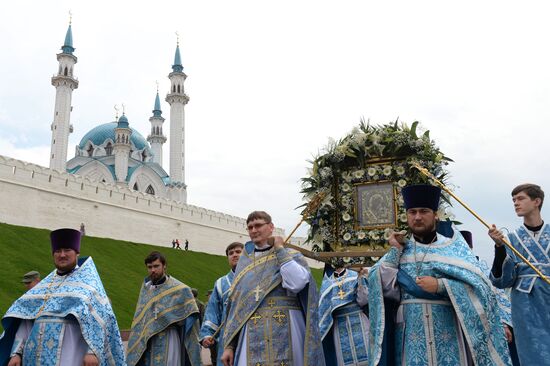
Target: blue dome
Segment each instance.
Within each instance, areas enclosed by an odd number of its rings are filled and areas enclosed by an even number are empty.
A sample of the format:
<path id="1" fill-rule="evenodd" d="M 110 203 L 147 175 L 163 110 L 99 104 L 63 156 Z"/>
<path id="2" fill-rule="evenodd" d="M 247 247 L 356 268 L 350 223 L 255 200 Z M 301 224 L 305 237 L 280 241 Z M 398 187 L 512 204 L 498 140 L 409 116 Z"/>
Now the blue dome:
<path id="1" fill-rule="evenodd" d="M 83 149 L 88 141 L 91 140 L 94 145 L 102 145 L 107 139 L 111 139 L 114 143 L 115 139 L 115 134 L 114 130 L 117 126 L 117 122 L 109 122 L 95 127 L 83 136 L 79 144 L 79 148 Z M 130 127 L 132 132 L 131 137 L 131 143 L 139 150 L 146 148 L 150 149 L 150 145 L 142 135 L 134 129 Z"/>

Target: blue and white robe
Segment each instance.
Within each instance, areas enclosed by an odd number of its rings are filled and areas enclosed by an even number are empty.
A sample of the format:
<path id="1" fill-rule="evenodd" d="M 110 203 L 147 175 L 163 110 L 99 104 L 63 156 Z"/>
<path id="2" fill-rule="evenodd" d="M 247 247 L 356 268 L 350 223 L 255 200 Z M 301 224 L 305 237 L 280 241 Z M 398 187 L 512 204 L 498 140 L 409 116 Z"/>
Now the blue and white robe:
<path id="1" fill-rule="evenodd" d="M 79 267 L 69 274 L 62 276 L 57 275 L 55 270 L 38 284 L 13 303 L 1 321 L 5 331 L 0 338 L 0 365 L 6 365 L 11 355 L 15 353 L 23 353 L 23 365 L 58 366 L 67 366 L 80 365 L 86 353 L 93 353 L 97 358 L 101 366 L 114 365 L 112 366 L 126 365 L 123 346 L 117 322 L 110 303 L 91 256 L 79 259 Z"/>
<path id="2" fill-rule="evenodd" d="M 467 365 L 470 361 L 477 365 L 511 365 L 496 297 L 489 280 L 481 269 L 477 260 L 459 232 L 456 230 L 452 239 L 438 234 L 436 242 L 429 244 L 415 243 L 412 237 L 407 241 L 401 254 L 393 247 L 372 269 L 369 274 L 369 316 L 371 324 L 370 355 L 370 365 Z M 436 295 L 420 289 L 414 279 L 419 276 L 431 276 L 437 278 L 439 287 Z M 395 307 L 384 301 L 385 297 L 398 301 Z M 391 329 L 391 324 L 394 320 L 395 328 Z"/>
<path id="3" fill-rule="evenodd" d="M 217 356 L 217 365 L 222 366 L 221 357 L 223 353 L 223 325 L 225 318 L 227 303 L 229 295 L 229 291 L 235 275 L 231 270 L 228 274 L 216 280 L 212 294 L 211 294 L 207 305 L 203 322 L 200 332 L 200 341 L 207 337 L 213 337 L 217 343 L 217 347 L 218 351 Z"/>
<path id="4" fill-rule="evenodd" d="M 539 365 L 548 364 L 550 359 L 550 286 L 541 279 L 529 266 L 519 259 L 510 249 L 506 247 L 507 255 L 502 266 L 502 274 L 498 279 L 491 273 L 491 279 L 494 285 L 499 288 L 512 288 L 511 294 L 512 318 L 517 349 L 521 365 Z M 523 225 L 514 232 L 508 235 L 511 244 L 546 276 L 550 277 L 550 224 L 545 224 L 536 236 Z"/>
<path id="5" fill-rule="evenodd" d="M 330 275 L 325 273 L 321 287 L 321 294 L 319 302 L 319 310 L 320 328 L 326 364 L 331 365 L 346 366 L 350 365 L 359 366 L 368 365 L 368 346 L 369 324 L 368 318 L 362 309 L 368 303 L 368 291 L 366 278 L 359 278 L 356 271 L 345 269 L 345 273 L 341 273 L 337 278 L 335 272 Z M 360 280 L 362 285 L 358 286 Z"/>

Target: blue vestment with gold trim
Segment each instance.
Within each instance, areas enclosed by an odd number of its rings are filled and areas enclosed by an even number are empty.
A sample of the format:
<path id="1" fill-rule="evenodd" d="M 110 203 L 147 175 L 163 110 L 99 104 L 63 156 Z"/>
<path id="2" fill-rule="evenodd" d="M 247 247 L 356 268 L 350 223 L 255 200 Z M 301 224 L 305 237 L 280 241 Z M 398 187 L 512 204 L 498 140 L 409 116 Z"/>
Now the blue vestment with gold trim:
<path id="1" fill-rule="evenodd" d="M 495 278 L 492 273 L 490 277 L 494 285 L 499 288 L 511 288 L 512 320 L 518 354 L 522 365 L 539 365 L 548 364 L 550 357 L 550 286 L 541 279 L 529 266 L 519 259 L 510 249 L 506 247 L 507 256 L 502 266 L 502 274 L 499 278 Z M 508 235 L 511 244 L 517 250 L 545 275 L 550 277 L 550 225 L 545 223 L 536 239 L 531 232 L 523 225 L 514 232 Z"/>
<path id="2" fill-rule="evenodd" d="M 168 275 L 166 281 L 159 286 L 149 286 L 147 278 L 143 283 L 137 305 L 128 342 L 127 362 L 129 366 L 138 365 L 154 366 L 169 365 L 170 360 L 168 343 L 170 331 L 177 330 L 181 355 L 181 364 L 187 365 L 186 358 L 192 366 L 200 366 L 200 347 L 198 342 L 199 322 L 199 311 L 190 288 L 187 285 Z"/>
<path id="3" fill-rule="evenodd" d="M 358 272 L 346 268 L 344 275 L 336 278 L 334 272 L 330 276 L 325 273 L 321 287 L 319 305 L 320 330 L 323 343 L 324 352 L 327 365 L 336 365 L 340 362 L 344 365 L 354 365 L 359 366 L 368 364 L 368 338 L 369 334 L 368 319 L 357 301 L 358 281 L 360 281 L 363 287 L 367 287 L 366 278 L 358 279 Z M 337 340 L 334 339 L 333 331 L 337 333 Z"/>
<path id="4" fill-rule="evenodd" d="M 298 251 L 283 248 L 256 258 L 253 243 L 249 242 L 245 245 L 245 249 L 237 264 L 236 273 L 229 300 L 227 321 L 224 330 L 224 347 L 237 343 L 246 342 L 245 352 L 248 365 L 324 366 L 325 362 L 320 337 L 318 318 L 318 295 L 315 282 L 303 257 Z M 308 271 L 309 283 L 297 294 L 291 297 L 282 285 L 281 267 L 293 260 Z M 298 360 L 293 359 L 292 343 L 297 340 L 291 339 L 291 314 L 295 311 L 299 312 L 304 329 L 300 342 L 304 345 L 301 353 L 303 358 Z M 243 366 L 239 362 L 239 346 L 235 358 L 235 366 Z"/>
<path id="5" fill-rule="evenodd" d="M 436 243 L 428 244 L 415 243 L 412 239 L 407 240 L 401 255 L 394 247 L 369 271 L 369 311 L 371 326 L 370 365 L 378 365 L 390 361 L 383 353 L 385 342 L 395 342 L 395 359 L 393 364 L 416 365 L 460 365 L 467 364 L 466 355 L 471 356 L 475 365 L 511 365 L 496 298 L 490 282 L 481 269 L 477 260 L 459 232 L 455 231 L 453 239 L 438 235 Z M 397 270 L 397 280 L 400 291 L 400 304 L 396 312 L 389 318 L 395 322 L 394 339 L 385 339 L 385 330 L 391 328 L 387 321 L 381 272 L 384 266 Z M 439 279 L 442 289 L 436 294 L 427 293 L 415 284 L 414 277 L 431 276 Z"/>
<path id="6" fill-rule="evenodd" d="M 79 267 L 69 274 L 60 279 L 55 270 L 34 287 L 13 303 L 1 321 L 5 331 L 0 339 L 0 365 L 6 365 L 12 350 L 15 336 L 21 320 L 34 320 L 33 326 L 23 350 L 23 364 L 31 365 L 52 366 L 59 365 L 66 321 L 77 321 L 80 328 L 81 334 L 90 350 L 95 354 L 101 366 L 113 365 L 118 366 L 125 365 L 124 351 L 116 318 L 92 258 L 87 257 L 79 259 Z M 72 360 L 77 364 L 81 364 L 83 360 Z"/>

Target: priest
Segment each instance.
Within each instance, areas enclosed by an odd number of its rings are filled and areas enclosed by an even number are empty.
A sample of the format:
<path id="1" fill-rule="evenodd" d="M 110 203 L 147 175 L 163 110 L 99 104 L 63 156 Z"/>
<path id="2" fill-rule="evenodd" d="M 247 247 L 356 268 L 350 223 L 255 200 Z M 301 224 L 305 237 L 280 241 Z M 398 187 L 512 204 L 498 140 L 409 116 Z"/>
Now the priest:
<path id="1" fill-rule="evenodd" d="M 263 211 L 254 211 L 247 217 L 247 228 L 251 241 L 245 245 L 245 250 L 238 262 L 232 292 L 229 299 L 227 321 L 224 331 L 224 353 L 221 361 L 227 366 L 268 365 L 325 366 L 319 331 L 318 314 L 318 296 L 315 282 L 301 253 L 284 248 L 284 240 L 280 237 L 272 237 L 274 226 L 270 215 Z"/>
<path id="2" fill-rule="evenodd" d="M 200 366 L 200 348 L 198 340 L 199 324 L 199 311 L 191 289 L 186 285 L 166 273 L 166 258 L 159 252 L 153 251 L 144 259 L 149 275 L 143 282 L 134 317 L 128 343 L 127 362 L 129 366 L 139 365 L 144 366 L 155 365 L 178 366 Z"/>
<path id="3" fill-rule="evenodd" d="M 10 307 L 1 321 L 5 331 L 0 339 L 0 365 L 19 366 L 19 365 L 66 366 L 80 365 L 89 366 L 125 365 L 124 351 L 116 319 L 98 273 L 91 257 L 79 259 L 81 232 L 73 229 L 59 229 L 51 232 L 51 248 L 56 269 L 52 272 L 37 285 L 27 292 Z"/>
<path id="4" fill-rule="evenodd" d="M 369 322 L 366 314 L 368 298 L 368 291 L 366 277 L 368 269 L 364 267 L 359 274 L 355 271 L 340 266 L 334 270 L 327 266 L 323 277 L 319 306 L 320 328 L 326 364 L 338 366 L 368 366 L 368 352 Z"/>
<path id="5" fill-rule="evenodd" d="M 389 240 L 391 248 L 372 269 L 369 274 L 369 311 L 371 326 L 370 365 L 511 365 L 510 359 L 500 317 L 498 304 L 490 282 L 483 272 L 461 234 L 455 230 L 451 239 L 435 232 L 441 189 L 428 185 L 417 185 L 403 188 L 402 193 L 406 208 L 407 220 L 411 235 L 406 238 L 403 234 L 393 233 Z"/>

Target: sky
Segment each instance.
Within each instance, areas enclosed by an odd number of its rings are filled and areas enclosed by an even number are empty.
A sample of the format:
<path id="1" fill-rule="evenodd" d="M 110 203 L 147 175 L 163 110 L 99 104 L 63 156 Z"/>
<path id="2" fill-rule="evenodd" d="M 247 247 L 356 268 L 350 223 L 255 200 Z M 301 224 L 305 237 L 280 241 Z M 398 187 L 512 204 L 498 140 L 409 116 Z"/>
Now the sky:
<path id="1" fill-rule="evenodd" d="M 188 203 L 242 217 L 254 210 L 266 210 L 272 214 L 275 224 L 289 232 L 299 221 L 300 179 L 307 174 L 308 161 L 326 146 L 329 138 L 340 139 L 364 118 L 374 124 L 419 121 L 445 154 L 455 160 L 449 167 L 451 185 L 457 195 L 489 223 L 512 230 L 522 222 L 514 214 L 509 191 L 518 184 L 531 181 L 550 191 L 550 179 L 547 169 L 550 134 L 550 23 L 546 20 L 550 5 L 543 1 L 458 1 L 243 1 L 160 1 L 156 2 L 108 1 L 29 0 L 3 3 L 0 15 L 0 42 L 3 56 L 0 61 L 0 154 L 47 167 L 55 91 L 49 80 L 57 70 L 56 55 L 63 43 L 71 10 L 74 47 L 78 61 L 74 72 L 80 83 L 73 95 L 71 121 L 75 130 L 70 136 L 68 156 L 73 157 L 76 144 L 94 126 L 114 120 L 114 104 L 123 104 L 131 126 L 147 136 L 158 80 L 164 118 L 169 119 L 169 105 L 165 101 L 178 33 L 184 71 L 188 76 L 185 86 L 190 101 L 186 108 L 186 176 Z M 484 226 L 455 202 L 453 211 L 462 228 L 473 232 L 476 253 L 490 262 L 493 249 Z M 164 167 L 168 171 L 168 144 L 164 144 Z M 297 234 L 305 235 L 307 227 L 303 225 Z"/>

